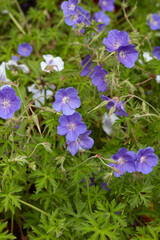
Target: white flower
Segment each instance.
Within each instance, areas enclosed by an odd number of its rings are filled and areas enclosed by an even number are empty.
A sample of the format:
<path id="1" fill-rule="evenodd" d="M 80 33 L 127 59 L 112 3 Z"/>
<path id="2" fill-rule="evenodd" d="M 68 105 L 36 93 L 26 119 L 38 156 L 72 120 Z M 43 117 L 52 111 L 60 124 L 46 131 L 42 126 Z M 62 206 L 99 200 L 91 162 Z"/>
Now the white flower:
<path id="1" fill-rule="evenodd" d="M 138 59 L 139 62 L 142 66 L 144 64 L 142 60 L 140 59 Z"/>
<path id="2" fill-rule="evenodd" d="M 109 135 L 110 135 L 112 129 L 112 125 L 119 119 L 115 113 L 111 114 L 110 116 L 106 113 L 105 113 L 102 119 L 102 127 L 105 133 Z"/>
<path id="3" fill-rule="evenodd" d="M 13 60 L 9 60 L 6 64 L 7 68 L 10 70 L 15 69 L 22 70 L 23 73 L 29 73 L 29 68 L 24 64 L 17 64 L 17 62 Z"/>
<path id="4" fill-rule="evenodd" d="M 4 82 L 9 81 L 11 80 L 7 79 L 5 66 L 7 65 L 5 64 L 7 63 L 3 62 L 2 63 L 0 66 L 0 81 Z"/>
<path id="5" fill-rule="evenodd" d="M 41 103 L 40 105 L 41 102 L 44 106 L 45 100 L 45 90 L 44 88 L 41 90 L 38 89 L 35 84 L 32 84 L 32 85 L 28 87 L 28 91 L 33 93 L 33 100 L 35 100 L 35 105 L 39 107 L 41 107 Z M 50 90 L 46 90 L 46 99 L 50 98 L 53 94 L 54 93 Z M 52 89 L 54 90 L 55 89 L 55 85 L 51 85 L 51 86 L 48 87 Z"/>
<path id="6" fill-rule="evenodd" d="M 149 52 L 143 52 L 143 56 L 146 62 L 148 62 L 152 60 L 154 58 L 151 57 Z"/>
<path id="7" fill-rule="evenodd" d="M 58 71 L 62 71 L 64 68 L 64 64 L 63 60 L 59 57 L 55 57 L 55 58 L 50 54 L 46 55 L 43 55 L 43 57 L 45 61 L 46 62 L 42 61 L 40 65 L 41 65 L 41 70 L 46 72 L 50 72 L 49 73 L 53 71 L 53 70 Z"/>
<path id="8" fill-rule="evenodd" d="M 160 81 L 160 75 L 157 75 L 156 77 L 156 81 L 159 85 Z"/>

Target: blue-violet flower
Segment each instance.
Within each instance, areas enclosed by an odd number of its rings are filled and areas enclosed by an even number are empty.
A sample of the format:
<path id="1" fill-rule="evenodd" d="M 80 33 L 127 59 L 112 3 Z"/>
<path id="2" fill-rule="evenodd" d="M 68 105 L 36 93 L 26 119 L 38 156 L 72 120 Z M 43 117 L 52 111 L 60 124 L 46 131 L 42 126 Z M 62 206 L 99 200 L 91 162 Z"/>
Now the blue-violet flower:
<path id="1" fill-rule="evenodd" d="M 114 174 L 116 177 L 120 177 L 118 176 L 125 174 L 123 173 L 127 172 L 131 173 L 135 171 L 135 167 L 136 153 L 132 151 L 129 151 L 125 148 L 120 148 L 116 154 L 111 156 L 111 160 L 112 159 L 116 161 L 115 165 L 114 163 L 109 163 L 110 166 L 115 167 L 120 171 L 120 174 L 116 172 L 114 172 Z"/>
<path id="2" fill-rule="evenodd" d="M 98 90 L 98 91 L 103 92 L 107 89 L 107 86 L 108 82 L 106 82 L 106 75 L 108 75 L 108 72 L 100 66 L 96 66 L 94 67 L 94 71 L 90 76 L 90 77 L 92 80 L 92 84 L 96 86 Z"/>
<path id="3" fill-rule="evenodd" d="M 156 56 L 159 61 L 160 59 L 160 47 L 159 46 L 155 46 L 152 53 L 155 58 Z"/>
<path id="4" fill-rule="evenodd" d="M 69 141 L 74 141 L 78 139 L 79 135 L 85 133 L 87 129 L 87 128 L 84 122 L 81 121 L 81 115 L 78 113 L 76 111 L 73 115 L 65 116 L 67 115 L 62 115 L 59 119 L 60 126 L 57 127 L 57 133 L 60 135 L 66 135 L 66 139 Z"/>
<path id="5" fill-rule="evenodd" d="M 123 31 L 121 32 L 115 29 L 110 31 L 109 30 L 108 37 L 109 38 L 104 38 L 103 40 L 103 44 L 106 46 L 106 50 L 110 52 L 112 52 L 117 51 L 119 47 L 123 46 L 127 46 L 129 43 L 129 34 L 127 32 Z"/>
<path id="6" fill-rule="evenodd" d="M 137 158 L 135 162 L 136 170 L 136 171 L 141 172 L 144 174 L 148 174 L 149 173 L 154 169 L 152 168 L 158 164 L 158 156 L 154 154 L 154 149 L 152 147 L 148 147 L 144 149 L 140 149 L 137 154 Z"/>
<path id="7" fill-rule="evenodd" d="M 110 17 L 106 15 L 103 11 L 98 11 L 100 12 L 96 12 L 93 17 L 93 19 L 95 19 L 97 23 L 101 23 L 97 25 L 98 29 L 101 31 L 102 31 L 104 26 L 108 26 L 110 22 Z"/>
<path id="8" fill-rule="evenodd" d="M 133 44 L 127 46 L 123 46 L 119 47 L 118 52 L 118 56 L 119 60 L 124 66 L 128 68 L 132 68 L 135 64 L 135 62 L 138 58 L 138 54 L 139 54 L 137 50 L 135 49 L 135 45 L 131 45 Z"/>
<path id="9" fill-rule="evenodd" d="M 68 146 L 67 148 L 72 155 L 74 156 L 78 151 L 78 150 L 82 148 L 83 149 L 89 149 L 93 147 L 94 141 L 91 137 L 89 137 L 87 136 L 91 134 L 91 130 L 89 130 L 84 133 L 80 135 L 79 136 L 77 140 L 75 141 L 67 141 Z"/>
<path id="10" fill-rule="evenodd" d="M 86 55 L 84 60 L 81 62 L 81 66 L 84 67 L 80 74 L 80 76 L 86 76 L 92 71 L 93 63 L 93 62 L 90 55 Z"/>
<path id="11" fill-rule="evenodd" d="M 12 87 L 6 86 L 4 86 L 0 92 L 0 117 L 4 119 L 8 119 L 12 117 L 13 116 L 15 111 L 19 110 L 21 106 L 21 101 L 19 97 L 17 96 L 15 91 Z"/>
<path id="12" fill-rule="evenodd" d="M 76 14 L 77 10 L 77 8 L 78 0 L 67 0 L 69 1 L 64 1 L 61 5 L 61 9 L 62 9 L 65 16 L 68 17 L 68 16 Z"/>
<path id="13" fill-rule="evenodd" d="M 103 11 L 109 11 L 107 12 L 112 11 L 114 10 L 114 1 L 116 0 L 99 0 L 99 2 L 100 6 Z"/>
<path id="14" fill-rule="evenodd" d="M 159 15 L 155 13 L 151 15 L 150 19 L 147 20 L 147 24 L 149 25 L 151 30 L 160 30 L 160 15 Z"/>
<path id="15" fill-rule="evenodd" d="M 115 109 L 116 109 L 114 113 L 115 113 L 119 116 L 125 115 L 124 116 L 128 117 L 128 114 L 126 112 L 122 102 L 120 102 L 116 99 L 112 99 L 108 97 L 104 96 L 106 95 L 101 95 L 102 100 L 104 101 L 108 101 L 107 106 L 106 106 L 109 111 L 111 108 L 111 107 L 115 107 Z"/>
<path id="16" fill-rule="evenodd" d="M 31 45 L 27 43 L 22 43 L 24 44 L 20 44 L 18 47 L 18 51 L 17 51 L 19 55 L 24 56 L 22 57 L 27 57 L 32 53 L 33 49 Z"/>
<path id="17" fill-rule="evenodd" d="M 64 115 L 72 115 L 75 111 L 75 109 L 80 107 L 81 103 L 80 98 L 78 96 L 78 92 L 75 88 L 71 87 L 69 87 L 65 89 L 61 89 L 56 92 L 55 97 L 55 102 L 53 104 L 53 108 L 58 112 L 62 111 Z"/>

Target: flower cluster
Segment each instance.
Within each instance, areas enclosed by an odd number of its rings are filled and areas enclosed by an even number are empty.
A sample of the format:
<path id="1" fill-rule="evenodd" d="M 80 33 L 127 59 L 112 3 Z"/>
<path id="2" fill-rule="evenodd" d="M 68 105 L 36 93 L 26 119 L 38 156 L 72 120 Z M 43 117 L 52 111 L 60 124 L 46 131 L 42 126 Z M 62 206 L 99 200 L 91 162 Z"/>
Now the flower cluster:
<path id="1" fill-rule="evenodd" d="M 62 9 L 65 16 L 65 22 L 66 24 L 75 28 L 77 24 L 81 24 L 82 28 L 81 26 L 80 34 L 81 32 L 83 34 L 85 31 L 85 27 L 89 26 L 90 25 L 92 21 L 91 18 L 91 14 L 87 11 L 78 5 L 78 0 L 67 0 L 69 1 L 64 1 L 61 6 Z M 108 26 L 110 22 L 110 17 L 105 14 L 103 11 L 104 11 L 110 11 L 114 10 L 114 0 L 102 0 L 104 1 L 99 0 L 101 1 L 99 2 L 102 9 L 102 11 L 96 12 L 93 17 L 94 20 L 98 23 L 99 23 L 97 26 L 99 30 L 99 31 L 95 29 L 97 32 L 102 31 L 104 26 Z"/>
<path id="2" fill-rule="evenodd" d="M 0 79 L 4 83 L 10 80 L 9 79 L 7 79 L 7 75 L 6 75 L 6 67 L 8 70 L 15 71 L 15 70 L 21 70 L 23 73 L 29 73 L 29 68 L 25 64 L 18 64 L 18 61 L 20 60 L 20 56 L 26 57 L 30 55 L 33 49 L 32 46 L 29 44 L 28 43 L 23 43 L 23 44 L 21 44 L 18 46 L 18 50 L 17 51 L 19 55 L 21 56 L 14 55 L 11 57 L 11 60 L 8 61 L 8 62 L 2 62 L 0 66 Z"/>
<path id="3" fill-rule="evenodd" d="M 152 168 L 158 164 L 158 156 L 154 154 L 154 150 L 152 147 L 148 147 L 144 149 L 140 149 L 137 154 L 133 151 L 129 151 L 125 148 L 120 148 L 116 154 L 111 156 L 111 159 L 115 160 L 115 163 L 110 163 L 108 164 L 112 167 L 116 167 L 120 172 L 120 174 L 116 172 L 114 172 L 114 174 L 117 178 L 118 177 L 126 172 L 132 173 L 136 171 L 138 172 L 142 172 L 143 174 L 147 174 L 151 172 L 154 169 Z"/>
<path id="4" fill-rule="evenodd" d="M 109 30 L 108 37 L 103 39 L 103 44 L 106 46 L 106 50 L 110 52 L 118 51 L 118 58 L 121 63 L 126 67 L 128 68 L 132 68 L 135 64 L 135 62 L 138 58 L 138 52 L 135 48 L 135 45 L 130 44 L 129 46 L 129 36 L 127 32 L 123 31 L 121 32 L 115 29 L 110 31 Z"/>
<path id="5" fill-rule="evenodd" d="M 81 7 L 78 6 L 78 0 L 67 0 L 69 1 L 64 1 L 61 5 L 61 7 L 65 16 L 65 23 L 68 25 L 74 27 L 72 28 L 76 28 L 76 24 L 83 24 L 87 26 L 91 25 L 90 24 L 90 19 L 91 15 L 86 10 Z M 82 29 L 82 33 L 86 30 Z"/>
<path id="6" fill-rule="evenodd" d="M 55 96 L 55 101 L 53 104 L 53 108 L 58 112 L 62 111 L 63 115 L 59 117 L 59 121 L 60 125 L 57 128 L 57 133 L 62 136 L 66 134 L 66 138 L 69 152 L 74 156 L 78 151 L 80 149 L 89 149 L 93 147 L 94 142 L 92 138 L 88 137 L 89 134 L 90 136 L 91 131 L 87 131 L 87 127 L 84 122 L 81 121 L 82 117 L 81 116 L 78 112 L 75 112 L 75 109 L 80 107 L 81 103 L 77 90 L 72 87 L 68 87 L 67 89 L 62 89 L 58 90 Z"/>

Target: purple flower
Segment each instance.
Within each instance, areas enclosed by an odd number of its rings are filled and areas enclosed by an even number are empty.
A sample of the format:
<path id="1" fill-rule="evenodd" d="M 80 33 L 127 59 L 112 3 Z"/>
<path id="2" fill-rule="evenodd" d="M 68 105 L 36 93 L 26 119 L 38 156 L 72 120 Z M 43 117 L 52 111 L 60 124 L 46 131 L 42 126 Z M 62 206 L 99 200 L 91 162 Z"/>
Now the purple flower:
<path id="1" fill-rule="evenodd" d="M 139 54 L 137 50 L 135 49 L 135 45 L 132 45 L 131 43 L 131 45 L 119 47 L 118 52 L 118 56 L 119 60 L 124 66 L 128 68 L 132 68 L 135 64 L 135 62 L 138 58 L 138 54 Z"/>
<path id="2" fill-rule="evenodd" d="M 118 176 L 125 174 L 123 173 L 127 172 L 131 173 L 135 171 L 135 167 L 136 153 L 132 151 L 129 151 L 125 148 L 120 148 L 116 154 L 111 156 L 111 159 L 115 160 L 116 162 L 115 164 L 111 163 L 109 163 L 110 166 L 115 167 L 120 171 L 120 174 L 116 172 L 114 172 L 114 174 L 116 177 L 120 177 Z"/>
<path id="3" fill-rule="evenodd" d="M 81 62 L 81 66 L 84 67 L 80 74 L 80 76 L 86 76 L 92 71 L 93 63 L 93 62 L 90 55 L 86 55 L 85 59 Z"/>
<path id="4" fill-rule="evenodd" d="M 19 110 L 21 106 L 21 101 L 19 97 L 17 96 L 15 91 L 12 87 L 6 86 L 1 89 L 3 90 L 0 90 L 0 117 L 4 119 L 8 119 L 12 117 L 13 116 L 15 111 Z"/>
<path id="5" fill-rule="evenodd" d="M 108 26 L 110 22 L 110 17 L 106 15 L 103 11 L 98 11 L 100 12 L 96 12 L 93 17 L 93 19 L 95 19 L 97 23 L 100 22 L 98 23 L 102 23 L 98 25 L 97 26 L 100 31 L 102 31 L 104 26 Z"/>
<path id="6" fill-rule="evenodd" d="M 20 125 L 17 125 L 15 127 L 17 131 L 19 129 Z"/>
<path id="7" fill-rule="evenodd" d="M 72 115 L 75 111 L 75 109 L 80 107 L 81 103 L 80 98 L 78 96 L 78 91 L 72 87 L 67 87 L 69 88 L 63 89 L 58 90 L 56 94 L 55 95 L 55 102 L 53 104 L 53 108 L 58 112 L 62 111 L 64 115 Z"/>
<path id="8" fill-rule="evenodd" d="M 83 16 L 78 13 L 78 10 L 77 13 L 75 15 L 66 17 L 65 19 L 65 23 L 68 25 L 74 27 L 72 28 L 76 28 L 76 24 L 79 24 L 83 22 L 84 18 Z"/>
<path id="9" fill-rule="evenodd" d="M 147 149 L 140 149 L 137 154 L 137 158 L 135 163 L 136 169 L 136 171 L 141 172 L 144 174 L 147 174 L 149 173 L 154 169 L 152 168 L 158 164 L 158 156 L 154 154 L 154 149 L 150 147 L 145 148 Z"/>
<path id="10" fill-rule="evenodd" d="M 20 59 L 20 57 L 16 55 L 12 55 L 11 58 L 13 61 L 17 63 Z"/>
<path id="11" fill-rule="evenodd" d="M 112 11 L 114 10 L 114 1 L 116 0 L 99 0 L 99 2 L 100 6 L 103 11 L 109 11 L 107 12 Z"/>
<path id="12" fill-rule="evenodd" d="M 155 58 L 156 56 L 159 61 L 160 59 L 160 47 L 159 46 L 155 46 L 152 53 Z"/>
<path id="13" fill-rule="evenodd" d="M 123 46 L 127 46 L 129 43 L 129 36 L 127 32 L 123 31 L 121 32 L 115 29 L 110 31 L 109 30 L 108 37 L 109 38 L 105 38 L 103 39 L 103 43 L 106 47 L 106 50 L 110 52 L 114 52 L 114 51 L 118 50 L 119 47 Z"/>
<path id="14" fill-rule="evenodd" d="M 17 51 L 19 55 L 24 56 L 22 57 L 27 57 L 31 54 L 33 49 L 31 45 L 27 43 L 22 43 L 24 44 L 20 44 L 18 47 L 18 51 Z"/>
<path id="15" fill-rule="evenodd" d="M 63 115 L 59 118 L 60 127 L 59 125 L 57 128 L 57 133 L 60 135 L 66 135 L 66 139 L 69 141 L 76 141 L 80 134 L 81 134 L 85 133 L 87 129 L 86 125 L 81 120 L 81 115 L 79 113 L 75 112 L 74 114 L 69 116 Z"/>
<path id="16" fill-rule="evenodd" d="M 119 100 L 112 99 L 108 97 L 104 96 L 106 95 L 101 95 L 102 100 L 104 101 L 108 101 L 107 106 L 106 106 L 109 111 L 111 108 L 111 107 L 115 107 L 116 109 L 114 113 L 115 113 L 119 116 L 125 115 L 124 116 L 128 117 L 128 114 L 126 112 L 122 102 L 117 101 Z"/>
<path id="17" fill-rule="evenodd" d="M 83 149 L 89 149 L 93 147 L 94 141 L 91 137 L 89 137 L 87 136 L 91 134 L 91 130 L 89 130 L 84 133 L 80 135 L 79 136 L 77 140 L 75 141 L 67 141 L 68 146 L 67 148 L 72 155 L 74 156 L 78 151 L 78 150 L 82 148 Z"/>
<path id="18" fill-rule="evenodd" d="M 77 10 L 75 15 L 66 17 L 65 19 L 65 23 L 68 25 L 74 27 L 72 28 L 76 28 L 76 24 L 84 23 L 85 24 L 88 26 L 90 25 L 90 14 L 87 12 L 89 11 L 87 11 L 82 8 L 78 6 L 77 5 Z"/>
<path id="19" fill-rule="evenodd" d="M 68 16 L 76 14 L 77 10 L 77 8 L 78 0 L 67 0 L 69 1 L 64 1 L 61 5 L 61 9 L 62 9 L 65 16 L 68 17 Z"/>
<path id="20" fill-rule="evenodd" d="M 109 82 L 106 82 L 106 76 L 108 73 L 107 71 L 100 66 L 96 66 L 94 67 L 94 71 L 90 76 L 90 77 L 92 80 L 92 84 L 96 86 L 98 90 L 98 91 L 103 92 L 107 89 L 107 83 Z"/>
<path id="21" fill-rule="evenodd" d="M 77 7 L 79 14 L 83 16 L 83 23 L 87 26 L 89 26 L 91 22 L 90 17 L 91 19 L 91 14 L 86 10 L 81 7 L 78 6 L 78 9 Z"/>
<path id="22" fill-rule="evenodd" d="M 111 191 L 111 189 L 109 188 L 107 188 L 107 183 L 103 182 L 101 184 L 101 188 L 106 191 Z"/>
<path id="23" fill-rule="evenodd" d="M 152 14 L 150 19 L 147 20 L 147 24 L 150 26 L 151 30 L 160 30 L 160 15 L 153 13 L 155 14 Z"/>
<path id="24" fill-rule="evenodd" d="M 95 182 L 95 177 L 91 177 L 91 179 L 90 177 L 88 181 L 90 184 L 89 185 L 90 187 L 97 184 Z M 82 183 L 86 181 L 87 180 L 83 179 L 81 181 Z M 83 186 L 86 188 L 86 185 Z M 93 174 L 92 173 L 92 175 L 93 175 Z"/>

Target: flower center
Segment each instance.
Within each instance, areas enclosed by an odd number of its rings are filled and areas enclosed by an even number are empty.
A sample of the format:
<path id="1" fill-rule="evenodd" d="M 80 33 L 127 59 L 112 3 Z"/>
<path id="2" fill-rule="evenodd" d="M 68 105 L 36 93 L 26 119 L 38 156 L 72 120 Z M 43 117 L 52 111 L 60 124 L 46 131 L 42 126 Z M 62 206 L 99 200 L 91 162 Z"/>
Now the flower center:
<path id="1" fill-rule="evenodd" d="M 107 4 L 106 0 L 105 2 L 104 0 L 102 3 L 103 6 L 106 6 Z"/>
<path id="2" fill-rule="evenodd" d="M 3 107 L 9 107 L 10 105 L 10 101 L 6 99 L 2 102 Z"/>
<path id="3" fill-rule="evenodd" d="M 121 156 L 118 160 L 118 164 L 122 165 L 122 163 L 123 165 L 125 161 Z"/>
<path id="4" fill-rule="evenodd" d="M 157 21 L 153 21 L 153 25 L 156 26 L 158 25 L 158 22 Z"/>
<path id="5" fill-rule="evenodd" d="M 114 43 L 115 48 L 119 48 L 120 44 L 117 42 Z"/>
<path id="6" fill-rule="evenodd" d="M 75 128 L 75 123 L 70 123 L 69 125 L 69 129 L 72 130 L 76 129 Z"/>
<path id="7" fill-rule="evenodd" d="M 126 57 L 126 53 L 123 51 L 121 51 L 119 55 L 120 55 L 121 58 L 125 58 Z"/>
<path id="8" fill-rule="evenodd" d="M 143 162 L 141 163 L 146 162 L 146 157 L 142 156 L 140 159 L 140 161 Z"/>
<path id="9" fill-rule="evenodd" d="M 27 48 L 23 48 L 23 52 L 27 53 L 26 52 L 29 50 Z"/>
<path id="10" fill-rule="evenodd" d="M 47 65 L 45 69 L 50 71 L 51 73 L 53 70 L 53 65 L 48 65 L 48 67 Z"/>
<path id="11" fill-rule="evenodd" d="M 74 14 L 73 21 L 77 21 L 78 17 L 77 13 L 75 16 Z"/>
<path id="12" fill-rule="evenodd" d="M 74 10 L 75 9 L 75 5 L 73 4 L 71 4 L 69 8 L 70 10 Z"/>
<path id="13" fill-rule="evenodd" d="M 69 102 L 69 97 L 65 96 L 64 98 L 63 96 L 62 102 L 66 104 L 70 103 Z"/>
<path id="14" fill-rule="evenodd" d="M 99 18 L 97 22 L 103 22 L 101 18 Z"/>

